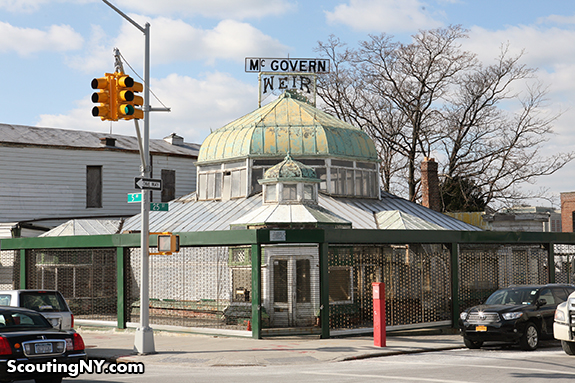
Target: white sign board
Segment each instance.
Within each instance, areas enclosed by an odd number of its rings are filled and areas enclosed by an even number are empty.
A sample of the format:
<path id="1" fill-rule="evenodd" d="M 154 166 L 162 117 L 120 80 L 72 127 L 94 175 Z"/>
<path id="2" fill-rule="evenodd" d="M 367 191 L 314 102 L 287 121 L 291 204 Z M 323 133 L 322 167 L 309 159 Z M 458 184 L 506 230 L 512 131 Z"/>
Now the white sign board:
<path id="1" fill-rule="evenodd" d="M 329 73 L 330 69 L 330 59 L 304 58 L 253 58 L 249 57 L 245 59 L 245 72 L 253 72 L 257 73 L 262 72 L 270 72 L 283 73 L 287 72 L 308 73 Z"/>

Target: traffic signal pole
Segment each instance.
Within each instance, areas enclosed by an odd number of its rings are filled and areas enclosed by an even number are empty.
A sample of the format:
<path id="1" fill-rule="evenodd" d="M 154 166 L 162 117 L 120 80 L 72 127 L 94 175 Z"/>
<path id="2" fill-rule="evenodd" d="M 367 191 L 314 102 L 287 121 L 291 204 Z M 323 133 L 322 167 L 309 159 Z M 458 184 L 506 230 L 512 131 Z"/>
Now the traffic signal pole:
<path id="1" fill-rule="evenodd" d="M 141 214 L 141 274 L 140 297 L 140 324 L 136 331 L 134 346 L 134 350 L 139 354 L 146 354 L 155 353 L 155 347 L 153 334 L 153 330 L 149 325 L 149 220 L 150 190 L 142 189 Z M 143 33 L 145 37 L 144 76 L 144 103 L 143 107 L 144 117 L 144 122 L 143 143 L 141 147 L 141 156 L 142 160 L 141 169 L 141 175 L 145 178 L 150 178 L 151 174 L 149 151 L 149 128 L 150 94 L 149 88 L 150 76 L 150 24 L 146 23 L 145 28 L 142 27 L 107 0 L 101 0 L 119 14 Z M 138 135 L 139 135 L 139 128 L 136 118 L 135 122 Z"/>

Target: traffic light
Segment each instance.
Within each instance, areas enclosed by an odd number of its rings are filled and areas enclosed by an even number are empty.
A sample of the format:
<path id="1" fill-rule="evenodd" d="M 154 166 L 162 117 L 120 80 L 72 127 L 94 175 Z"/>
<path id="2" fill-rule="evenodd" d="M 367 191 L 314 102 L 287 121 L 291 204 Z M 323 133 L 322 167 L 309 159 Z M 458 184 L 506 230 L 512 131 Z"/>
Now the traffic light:
<path id="1" fill-rule="evenodd" d="M 117 108 L 118 112 L 118 119 L 125 119 L 129 116 L 134 115 L 134 109 L 130 102 L 133 101 L 134 95 L 130 89 L 134 82 L 130 76 L 120 73 L 116 73 L 116 91 L 118 104 Z"/>
<path id="2" fill-rule="evenodd" d="M 158 251 L 160 253 L 170 254 L 176 252 L 180 251 L 179 235 L 167 234 L 160 234 L 157 239 Z"/>
<path id="3" fill-rule="evenodd" d="M 134 94 L 137 92 L 141 92 L 143 88 L 142 84 L 134 82 L 134 81 L 130 76 L 120 73 L 116 73 L 116 86 L 118 105 L 118 118 L 123 119 L 143 119 L 143 111 L 140 109 L 136 109 L 137 106 L 141 106 L 143 103 L 143 98 Z"/>
<path id="4" fill-rule="evenodd" d="M 104 78 L 94 78 L 91 83 L 92 89 L 100 89 L 100 91 L 93 93 L 91 97 L 92 102 L 101 104 L 98 106 L 94 106 L 92 110 L 92 115 L 95 117 L 99 117 L 103 120 L 117 121 L 116 106 L 116 80 L 114 74 L 106 73 Z"/>
<path id="5" fill-rule="evenodd" d="M 133 81 L 133 84 L 130 89 L 133 93 L 133 100 L 129 103 L 132 105 L 134 112 L 131 118 L 140 119 L 144 119 L 144 114 L 141 108 L 144 102 L 143 97 L 137 94 L 143 91 L 143 84 Z"/>

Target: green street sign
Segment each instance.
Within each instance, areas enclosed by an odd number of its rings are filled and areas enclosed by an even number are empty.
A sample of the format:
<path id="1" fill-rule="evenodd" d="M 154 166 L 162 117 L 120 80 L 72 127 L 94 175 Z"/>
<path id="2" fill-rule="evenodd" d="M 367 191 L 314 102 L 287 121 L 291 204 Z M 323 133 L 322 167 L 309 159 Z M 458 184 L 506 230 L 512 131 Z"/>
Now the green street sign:
<path id="1" fill-rule="evenodd" d="M 127 202 L 130 203 L 134 203 L 141 202 L 142 200 L 142 193 L 129 193 L 127 196 Z"/>
<path id="2" fill-rule="evenodd" d="M 169 207 L 168 203 L 156 203 L 152 202 L 151 204 L 150 202 L 150 211 L 169 211 Z"/>

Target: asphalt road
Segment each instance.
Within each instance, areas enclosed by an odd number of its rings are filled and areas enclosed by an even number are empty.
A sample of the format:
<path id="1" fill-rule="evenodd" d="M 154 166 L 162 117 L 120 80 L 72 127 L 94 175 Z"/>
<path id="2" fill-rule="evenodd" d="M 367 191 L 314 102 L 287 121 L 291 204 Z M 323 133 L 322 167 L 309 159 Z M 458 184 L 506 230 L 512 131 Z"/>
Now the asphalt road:
<path id="1" fill-rule="evenodd" d="M 195 382 L 217 383 L 247 382 L 253 383 L 286 382 L 295 383 L 315 382 L 442 382 L 448 383 L 471 382 L 549 382 L 558 383 L 575 381 L 575 358 L 565 354 L 555 342 L 533 352 L 522 351 L 515 347 L 494 347 L 477 350 L 464 349 L 392 356 L 344 362 L 336 362 L 308 365 L 263 367 L 259 366 L 190 368 L 176 365 L 145 365 L 145 373 L 141 375 L 84 374 L 72 381 L 77 383 L 100 382 L 165 382 L 174 383 Z"/>

